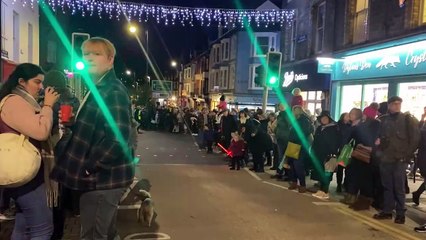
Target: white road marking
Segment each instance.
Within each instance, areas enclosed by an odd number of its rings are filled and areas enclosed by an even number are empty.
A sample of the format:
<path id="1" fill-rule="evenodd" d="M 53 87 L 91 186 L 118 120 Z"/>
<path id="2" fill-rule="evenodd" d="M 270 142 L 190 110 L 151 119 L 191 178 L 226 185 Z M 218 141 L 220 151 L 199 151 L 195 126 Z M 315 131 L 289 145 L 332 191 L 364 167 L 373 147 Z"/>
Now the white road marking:
<path id="1" fill-rule="evenodd" d="M 144 149 L 149 150 L 149 148 L 147 147 Z"/>
<path id="2" fill-rule="evenodd" d="M 258 175 L 251 171 L 247 168 L 243 168 L 245 171 L 257 180 L 259 180 L 260 182 L 261 179 Z"/>
<path id="3" fill-rule="evenodd" d="M 153 232 L 151 233 L 137 233 L 129 235 L 124 238 L 124 240 L 168 240 L 172 238 L 168 235 L 164 233 Z M 149 238 L 143 237 L 145 236 L 149 236 L 151 237 Z M 150 236 L 154 236 L 154 238 L 153 238 Z M 134 238 L 137 237 L 139 238 Z"/>
<path id="4" fill-rule="evenodd" d="M 274 186 L 280 188 L 287 190 L 288 190 L 288 187 L 283 186 L 276 184 L 266 181 L 263 181 L 263 183 Z"/>
<path id="5" fill-rule="evenodd" d="M 336 202 L 328 202 L 324 201 L 326 202 L 311 202 L 315 205 L 320 206 L 347 206 L 343 204 L 344 203 Z"/>
<path id="6" fill-rule="evenodd" d="M 157 157 L 157 155 L 153 155 L 153 157 Z"/>
<path id="7" fill-rule="evenodd" d="M 169 155 L 169 157 L 173 157 L 173 155 Z"/>

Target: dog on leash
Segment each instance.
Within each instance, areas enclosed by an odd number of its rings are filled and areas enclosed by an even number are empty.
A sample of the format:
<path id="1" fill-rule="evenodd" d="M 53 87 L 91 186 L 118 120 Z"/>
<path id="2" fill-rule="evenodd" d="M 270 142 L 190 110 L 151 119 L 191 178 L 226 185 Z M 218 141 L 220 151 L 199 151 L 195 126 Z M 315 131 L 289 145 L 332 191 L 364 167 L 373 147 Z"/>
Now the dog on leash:
<path id="1" fill-rule="evenodd" d="M 137 218 L 138 222 L 141 222 L 141 218 L 150 228 L 154 213 L 154 203 L 151 197 L 150 193 L 144 190 L 139 190 L 137 194 L 135 195 L 142 201 L 140 207 L 137 212 Z"/>

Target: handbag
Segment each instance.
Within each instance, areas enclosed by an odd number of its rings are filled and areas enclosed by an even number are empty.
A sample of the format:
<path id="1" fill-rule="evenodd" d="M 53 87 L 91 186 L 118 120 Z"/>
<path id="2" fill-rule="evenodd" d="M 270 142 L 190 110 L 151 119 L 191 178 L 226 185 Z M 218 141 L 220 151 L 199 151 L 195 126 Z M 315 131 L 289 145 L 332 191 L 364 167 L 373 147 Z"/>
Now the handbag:
<path id="1" fill-rule="evenodd" d="M 21 134 L 20 135 L 13 133 L 0 133 L 0 187 L 10 188 L 22 186 L 32 180 L 37 174 L 41 164 L 41 155 L 39 151 L 29 140 L 28 136 Z M 11 95 L 7 95 L 0 103 L 0 113 L 5 101 L 11 96 Z"/>
<path id="2" fill-rule="evenodd" d="M 350 163 L 351 157 L 353 150 L 354 139 L 352 139 L 349 143 L 344 145 L 337 159 L 338 165 L 345 167 Z"/>
<path id="3" fill-rule="evenodd" d="M 358 144 L 353 151 L 351 155 L 352 157 L 353 158 L 361 161 L 366 163 L 370 163 L 371 159 L 371 157 L 372 149 L 361 144 Z"/>
<path id="4" fill-rule="evenodd" d="M 295 159 L 299 159 L 301 149 L 301 145 L 293 143 L 294 142 L 288 142 L 288 144 L 284 155 L 287 157 L 289 157 Z"/>
<path id="5" fill-rule="evenodd" d="M 325 172 L 331 173 L 335 172 L 336 169 L 338 165 L 337 160 L 338 159 L 334 156 L 332 157 L 326 162 L 325 162 L 324 166 Z"/>

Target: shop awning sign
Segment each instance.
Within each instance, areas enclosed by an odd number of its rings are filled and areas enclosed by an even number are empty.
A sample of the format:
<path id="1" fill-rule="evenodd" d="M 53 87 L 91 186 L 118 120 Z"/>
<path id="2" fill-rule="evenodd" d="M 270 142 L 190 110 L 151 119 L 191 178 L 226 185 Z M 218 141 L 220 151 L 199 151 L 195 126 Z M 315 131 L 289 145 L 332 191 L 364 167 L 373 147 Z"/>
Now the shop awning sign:
<path id="1" fill-rule="evenodd" d="M 299 73 L 295 74 L 294 71 L 289 71 L 291 72 L 285 72 L 283 78 L 284 76 L 284 80 L 282 86 L 282 87 L 286 87 L 290 86 L 293 81 L 299 82 L 300 81 L 304 81 L 308 80 L 309 76 L 308 74 L 303 73 Z"/>
<path id="2" fill-rule="evenodd" d="M 426 74 L 426 40 L 417 42 L 369 52 L 346 57 L 339 61 L 336 60 L 334 80 L 362 79 L 369 78 L 412 75 L 421 74 Z"/>

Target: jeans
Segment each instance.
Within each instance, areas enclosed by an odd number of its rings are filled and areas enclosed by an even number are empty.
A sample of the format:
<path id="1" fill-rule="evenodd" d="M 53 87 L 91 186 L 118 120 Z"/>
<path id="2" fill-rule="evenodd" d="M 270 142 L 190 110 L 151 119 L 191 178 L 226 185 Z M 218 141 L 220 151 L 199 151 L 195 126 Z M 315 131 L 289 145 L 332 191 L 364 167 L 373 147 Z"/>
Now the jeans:
<path id="1" fill-rule="evenodd" d="M 384 203 L 383 212 L 387 213 L 391 213 L 395 208 L 397 216 L 405 216 L 405 187 L 406 175 L 407 163 L 399 161 L 395 162 L 382 162 L 380 165 L 380 170 L 381 178 L 384 190 Z"/>
<path id="2" fill-rule="evenodd" d="M 81 195 L 80 202 L 81 234 L 80 239 L 85 240 L 106 240 L 112 239 L 117 240 L 121 238 L 117 235 L 116 223 L 118 204 L 125 191 L 124 187 L 119 189 L 101 190 L 97 190 L 84 193 Z"/>
<path id="3" fill-rule="evenodd" d="M 15 223 L 13 231 L 11 238 L 13 240 L 24 240 L 28 239 L 35 240 L 50 240 L 51 236 L 53 232 L 53 220 L 52 213 L 51 209 L 47 205 L 47 201 L 45 185 L 43 184 L 34 190 L 24 195 L 20 196 L 15 200 L 20 209 L 20 212 L 16 213 L 15 219 Z"/>
<path id="4" fill-rule="evenodd" d="M 282 175 L 284 171 L 284 169 L 279 169 L 278 170 L 279 165 L 283 159 L 285 151 L 287 147 L 287 143 L 289 142 L 282 142 L 278 141 L 277 143 L 277 147 L 278 157 L 277 162 L 274 161 L 274 165 L 275 163 L 277 164 L 273 166 L 276 168 L 277 168 L 277 171 L 276 169 L 278 175 Z"/>
<path id="5" fill-rule="evenodd" d="M 288 158 L 288 163 L 290 166 L 290 177 L 291 181 L 297 183 L 297 181 L 299 181 L 299 185 L 303 187 L 306 187 L 306 183 L 305 179 L 306 175 L 304 163 L 304 159 L 301 155 L 299 158 L 299 159 Z"/>

